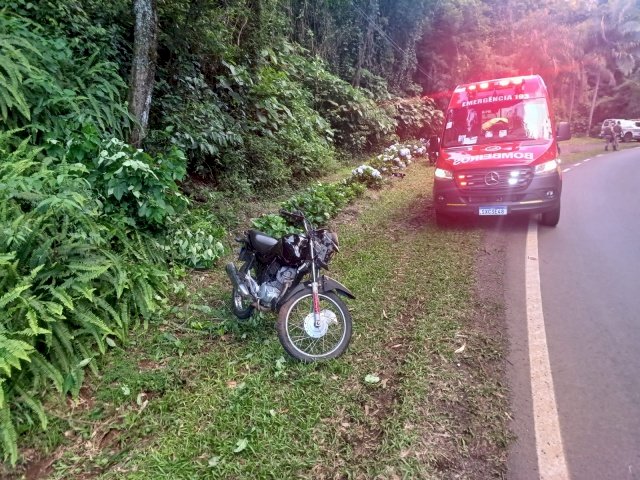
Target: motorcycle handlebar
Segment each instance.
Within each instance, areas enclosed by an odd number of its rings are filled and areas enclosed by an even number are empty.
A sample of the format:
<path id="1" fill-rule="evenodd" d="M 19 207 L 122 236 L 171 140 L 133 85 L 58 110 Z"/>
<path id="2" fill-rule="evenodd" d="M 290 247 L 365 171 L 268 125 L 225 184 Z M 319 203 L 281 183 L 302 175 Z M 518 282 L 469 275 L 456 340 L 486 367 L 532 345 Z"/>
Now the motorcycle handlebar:
<path id="1" fill-rule="evenodd" d="M 290 212 L 283 209 L 282 208 L 279 212 L 281 216 L 287 217 L 295 221 L 300 222 L 304 221 L 305 217 L 304 216 L 301 212 L 297 211 Z"/>
<path id="2" fill-rule="evenodd" d="M 306 218 L 303 212 L 296 210 L 292 212 L 287 211 L 283 209 L 280 210 L 280 215 L 284 217 L 288 218 L 294 222 L 303 226 L 306 232 L 312 231 L 313 227 L 309 221 Z"/>

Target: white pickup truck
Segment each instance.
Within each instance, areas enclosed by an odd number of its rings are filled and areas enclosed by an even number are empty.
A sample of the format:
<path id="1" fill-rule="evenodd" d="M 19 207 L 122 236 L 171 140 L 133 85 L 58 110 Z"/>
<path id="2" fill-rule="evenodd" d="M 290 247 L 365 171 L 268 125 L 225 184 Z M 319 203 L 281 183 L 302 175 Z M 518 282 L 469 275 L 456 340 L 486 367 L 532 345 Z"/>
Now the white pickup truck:
<path id="1" fill-rule="evenodd" d="M 636 119 L 635 120 L 623 119 L 605 119 L 601 127 L 600 137 L 604 137 L 604 128 L 607 126 L 613 127 L 616 123 L 620 122 L 620 126 L 622 127 L 622 131 L 620 135 L 620 139 L 624 142 L 629 142 L 633 140 L 637 140 L 640 141 L 640 120 Z"/>

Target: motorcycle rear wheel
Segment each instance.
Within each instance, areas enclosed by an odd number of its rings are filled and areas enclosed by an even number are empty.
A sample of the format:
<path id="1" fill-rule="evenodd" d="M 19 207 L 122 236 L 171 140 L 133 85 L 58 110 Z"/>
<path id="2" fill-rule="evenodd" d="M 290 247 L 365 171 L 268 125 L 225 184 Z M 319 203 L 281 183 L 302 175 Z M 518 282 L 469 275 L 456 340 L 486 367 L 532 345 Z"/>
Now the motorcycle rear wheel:
<path id="1" fill-rule="evenodd" d="M 250 318 L 254 311 L 254 307 L 250 304 L 248 299 L 244 297 L 239 293 L 235 287 L 233 289 L 231 307 L 234 314 L 238 319 L 243 320 Z"/>
<path id="2" fill-rule="evenodd" d="M 352 335 L 352 319 L 345 303 L 334 293 L 319 293 L 319 299 L 321 314 L 321 320 L 319 328 L 314 326 L 313 303 L 313 295 L 310 288 L 296 294 L 280 308 L 276 325 L 279 340 L 289 355 L 303 362 L 312 362 L 332 359 L 341 356 L 348 346 Z"/>

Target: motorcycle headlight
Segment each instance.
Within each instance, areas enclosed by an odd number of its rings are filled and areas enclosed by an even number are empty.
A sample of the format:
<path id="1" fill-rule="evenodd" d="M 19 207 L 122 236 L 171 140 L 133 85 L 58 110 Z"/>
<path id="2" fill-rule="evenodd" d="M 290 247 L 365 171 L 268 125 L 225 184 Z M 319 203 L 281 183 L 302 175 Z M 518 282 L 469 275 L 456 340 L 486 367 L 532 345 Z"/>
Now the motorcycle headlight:
<path id="1" fill-rule="evenodd" d="M 559 164 L 559 160 L 552 160 L 535 166 L 535 173 L 536 175 L 541 174 L 546 174 L 551 173 L 556 170 L 558 169 Z"/>

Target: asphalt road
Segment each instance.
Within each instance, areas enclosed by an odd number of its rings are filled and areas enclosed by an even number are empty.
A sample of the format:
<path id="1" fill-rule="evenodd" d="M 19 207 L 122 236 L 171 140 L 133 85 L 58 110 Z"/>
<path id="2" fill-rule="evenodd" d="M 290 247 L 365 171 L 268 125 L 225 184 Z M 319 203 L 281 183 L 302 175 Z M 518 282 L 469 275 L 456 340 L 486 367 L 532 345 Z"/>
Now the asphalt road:
<path id="1" fill-rule="evenodd" d="M 538 247 L 542 303 L 554 389 L 566 461 L 571 479 L 613 479 L 640 480 L 640 148 L 602 155 L 572 168 L 564 176 L 561 220 L 556 228 L 539 227 Z M 526 328 L 526 309 L 523 276 L 527 220 L 513 220 L 491 235 L 500 236 L 506 250 L 505 296 L 507 307 L 507 320 L 511 344 L 509 377 L 513 394 L 514 420 L 513 425 L 518 440 L 511 449 L 509 463 L 509 479 L 538 479 L 529 376 Z"/>

